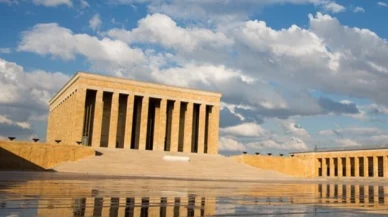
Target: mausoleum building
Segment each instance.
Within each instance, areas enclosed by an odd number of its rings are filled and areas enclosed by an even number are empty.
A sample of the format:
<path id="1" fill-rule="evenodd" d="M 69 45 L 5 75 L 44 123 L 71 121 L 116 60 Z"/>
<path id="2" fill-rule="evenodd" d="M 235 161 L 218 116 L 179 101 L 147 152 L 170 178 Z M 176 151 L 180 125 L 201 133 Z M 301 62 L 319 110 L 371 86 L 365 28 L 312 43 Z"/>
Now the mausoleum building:
<path id="1" fill-rule="evenodd" d="M 179 152 L 190 153 L 201 153 L 218 154 L 218 134 L 221 93 L 217 93 L 137 81 L 81 72 L 77 72 L 49 102 L 49 113 L 47 133 L 47 142 L 52 144 L 56 141 L 68 144 L 74 144 L 81 143 L 88 146 L 99 147 Z"/>

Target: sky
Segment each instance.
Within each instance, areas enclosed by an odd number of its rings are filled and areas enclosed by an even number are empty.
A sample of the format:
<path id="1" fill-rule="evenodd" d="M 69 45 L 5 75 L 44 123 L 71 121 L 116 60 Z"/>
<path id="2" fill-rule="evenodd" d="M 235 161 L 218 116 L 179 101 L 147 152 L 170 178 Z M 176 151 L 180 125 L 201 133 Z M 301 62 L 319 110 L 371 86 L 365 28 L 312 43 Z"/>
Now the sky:
<path id="1" fill-rule="evenodd" d="M 19 139 L 30 140 L 35 137 L 45 140 L 49 99 L 57 92 L 68 79 L 78 71 L 84 71 L 164 84 L 208 90 L 222 93 L 220 119 L 219 152 L 226 155 L 243 152 L 286 153 L 318 149 L 358 147 L 379 147 L 388 144 L 388 41 L 388 28 L 384 20 L 388 20 L 388 1 L 360 0 L 239 0 L 73 0 L 0 0 L 0 139 L 15 136 Z"/>

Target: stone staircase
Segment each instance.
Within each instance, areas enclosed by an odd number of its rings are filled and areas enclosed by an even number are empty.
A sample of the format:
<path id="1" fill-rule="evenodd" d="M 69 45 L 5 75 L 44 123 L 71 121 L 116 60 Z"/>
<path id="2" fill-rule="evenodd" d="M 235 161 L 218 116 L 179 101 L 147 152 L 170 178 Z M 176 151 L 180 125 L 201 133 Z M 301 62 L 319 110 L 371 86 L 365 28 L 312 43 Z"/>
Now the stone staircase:
<path id="1" fill-rule="evenodd" d="M 229 158 L 223 156 L 217 155 L 177 153 L 157 151 L 133 150 L 99 148 L 95 150 L 102 155 L 90 157 L 76 162 L 70 162 L 61 164 L 53 168 L 57 172 L 79 173 L 93 175 L 121 176 L 134 177 L 176 178 L 191 179 L 220 180 L 267 180 L 290 179 L 290 176 L 273 171 L 255 168 L 244 164 L 239 163 Z M 176 161 L 169 161 L 163 160 L 163 156 L 185 156 L 190 158 L 190 162 Z"/>

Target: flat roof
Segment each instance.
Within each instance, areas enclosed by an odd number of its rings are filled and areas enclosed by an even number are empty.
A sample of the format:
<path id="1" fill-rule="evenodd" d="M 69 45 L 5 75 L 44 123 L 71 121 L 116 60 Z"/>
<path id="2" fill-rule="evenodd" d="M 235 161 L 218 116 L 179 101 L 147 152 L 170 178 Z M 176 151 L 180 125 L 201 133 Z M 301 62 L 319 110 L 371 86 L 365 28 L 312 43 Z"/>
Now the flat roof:
<path id="1" fill-rule="evenodd" d="M 72 84 L 77 80 L 82 77 L 83 78 L 87 78 L 103 80 L 110 80 L 113 82 L 118 82 L 125 83 L 129 85 L 148 86 L 158 88 L 163 88 L 181 92 L 194 93 L 204 95 L 212 96 L 221 98 L 222 94 L 217 92 L 207 91 L 198 89 L 182 87 L 172 85 L 168 85 L 148 82 L 129 79 L 128 78 L 116 77 L 112 76 L 93 73 L 87 72 L 83 72 L 79 71 L 70 78 L 65 84 L 49 101 L 50 104 L 53 101 L 65 91 Z"/>
<path id="2" fill-rule="evenodd" d="M 382 146 L 375 147 L 371 146 L 355 147 L 342 147 L 334 148 L 336 147 L 330 148 L 319 148 L 316 150 L 307 151 L 297 152 L 291 152 L 294 154 L 302 154 L 313 153 L 332 152 L 337 152 L 354 151 L 373 150 L 381 150 L 388 149 L 388 145 L 384 145 Z"/>

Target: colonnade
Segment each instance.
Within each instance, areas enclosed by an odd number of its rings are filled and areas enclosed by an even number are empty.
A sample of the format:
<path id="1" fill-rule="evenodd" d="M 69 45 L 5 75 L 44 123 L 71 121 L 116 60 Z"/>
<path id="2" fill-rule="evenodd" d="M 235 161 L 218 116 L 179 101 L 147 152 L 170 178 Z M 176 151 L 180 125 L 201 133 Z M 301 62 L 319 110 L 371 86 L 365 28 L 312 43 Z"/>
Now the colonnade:
<path id="1" fill-rule="evenodd" d="M 219 114 L 219 105 L 216 105 L 204 102 L 192 101 L 188 99 L 172 99 L 155 96 L 126 93 L 125 92 L 85 89 L 84 116 L 82 134 L 82 143 L 88 146 L 145 150 L 157 150 L 177 152 L 194 153 L 209 153 L 214 154 L 218 153 L 218 136 Z"/>
<path id="2" fill-rule="evenodd" d="M 215 214 L 215 199 L 211 200 L 207 198 L 197 196 L 181 197 L 155 197 L 102 197 L 78 198 L 68 201 L 72 204 L 62 204 L 66 206 L 63 210 L 59 208 L 53 209 L 42 209 L 38 211 L 39 216 L 75 216 L 79 217 L 98 216 L 123 217 L 168 217 L 191 216 L 207 216 Z M 50 201 L 40 201 L 39 205 L 43 207 L 50 206 Z"/>
<path id="3" fill-rule="evenodd" d="M 340 203 L 349 205 L 352 204 L 356 205 L 359 204 L 368 204 L 381 205 L 386 207 L 388 205 L 385 197 L 385 193 L 388 187 L 384 186 L 364 185 L 348 185 L 326 184 L 318 184 L 318 198 L 320 203 Z"/>
<path id="4" fill-rule="evenodd" d="M 324 156 L 316 158 L 317 162 L 316 170 L 317 176 L 322 177 L 388 177 L 388 155 L 383 155 L 379 156 L 374 154 L 375 155 L 365 155 L 343 156 L 344 157 L 338 156 L 334 157 L 330 156 Z"/>

